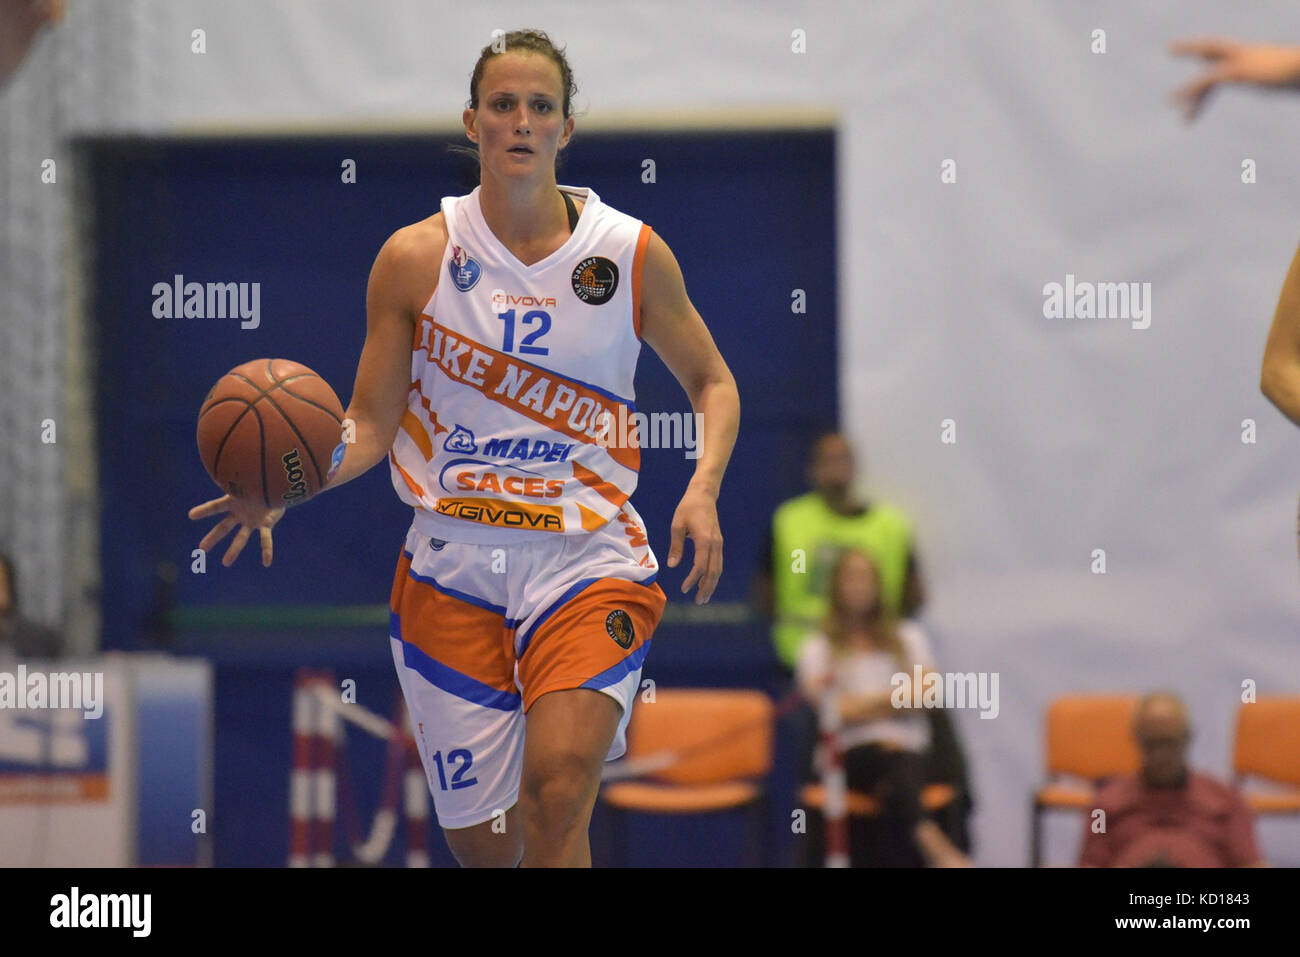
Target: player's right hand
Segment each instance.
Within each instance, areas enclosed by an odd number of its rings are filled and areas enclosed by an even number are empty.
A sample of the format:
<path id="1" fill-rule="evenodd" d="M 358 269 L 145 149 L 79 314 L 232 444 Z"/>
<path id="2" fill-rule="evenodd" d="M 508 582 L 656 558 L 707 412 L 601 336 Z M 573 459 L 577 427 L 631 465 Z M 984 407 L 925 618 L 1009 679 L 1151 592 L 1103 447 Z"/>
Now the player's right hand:
<path id="1" fill-rule="evenodd" d="M 198 545 L 203 551 L 207 552 L 233 529 L 240 527 L 222 559 L 222 565 L 228 567 L 235 561 L 256 528 L 260 533 L 263 566 L 269 566 L 272 561 L 272 542 L 271 529 L 285 513 L 285 507 L 267 508 L 260 504 L 232 497 L 228 494 L 192 508 L 188 513 L 190 520 L 199 520 L 214 515 L 226 513 L 224 518 L 206 534 Z"/>

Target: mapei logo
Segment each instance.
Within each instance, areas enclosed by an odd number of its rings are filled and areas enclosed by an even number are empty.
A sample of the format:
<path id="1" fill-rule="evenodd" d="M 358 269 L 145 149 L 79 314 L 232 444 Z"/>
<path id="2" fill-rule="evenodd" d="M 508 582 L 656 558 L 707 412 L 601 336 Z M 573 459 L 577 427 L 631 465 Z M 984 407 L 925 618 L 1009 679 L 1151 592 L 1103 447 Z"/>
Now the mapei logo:
<path id="1" fill-rule="evenodd" d="M 478 452 L 476 441 L 472 431 L 458 423 L 453 431 L 444 442 L 444 449 L 451 452 L 473 454 Z"/>
<path id="2" fill-rule="evenodd" d="M 554 308 L 558 305 L 555 297 L 538 297 L 531 295 L 516 296 L 499 289 L 492 291 L 491 300 L 494 307 L 501 309 L 518 306 L 523 307 L 545 307 Z"/>
<path id="3" fill-rule="evenodd" d="M 481 267 L 478 262 L 471 257 L 463 247 L 453 243 L 451 250 L 451 254 L 448 260 L 448 265 L 454 285 L 462 292 L 470 290 L 477 282 L 481 275 Z"/>

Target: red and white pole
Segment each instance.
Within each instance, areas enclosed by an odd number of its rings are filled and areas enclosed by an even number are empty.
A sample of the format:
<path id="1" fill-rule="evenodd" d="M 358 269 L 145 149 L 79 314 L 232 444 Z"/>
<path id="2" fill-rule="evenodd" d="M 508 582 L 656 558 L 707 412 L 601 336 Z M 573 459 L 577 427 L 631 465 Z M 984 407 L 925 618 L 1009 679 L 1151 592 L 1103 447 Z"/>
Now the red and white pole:
<path id="1" fill-rule="evenodd" d="M 311 673 L 301 668 L 295 676 L 292 703 L 292 760 L 290 782 L 290 853 L 288 862 L 290 867 L 307 867 L 310 863 L 312 832 L 312 772 L 317 702 L 310 690 Z"/>
<path id="2" fill-rule="evenodd" d="M 825 825 L 826 867 L 845 868 L 850 866 L 847 811 L 847 790 L 840 730 L 841 724 L 837 689 L 833 681 L 828 681 L 821 694 L 819 705 L 819 738 L 822 755 L 821 771 L 824 796 L 823 816 Z"/>
<path id="3" fill-rule="evenodd" d="M 408 757 L 404 774 L 404 789 L 405 795 L 404 808 L 407 820 L 407 846 L 406 867 L 429 867 L 429 856 L 427 846 L 428 793 L 426 780 L 421 762 L 412 741 L 405 753 Z"/>
<path id="4" fill-rule="evenodd" d="M 335 863 L 333 850 L 335 834 L 337 783 L 337 743 L 341 730 L 341 720 L 336 710 L 325 706 L 314 698 L 316 713 L 316 759 L 313 777 L 314 805 L 314 851 L 311 864 L 317 867 L 332 867 Z M 316 687 L 316 693 L 336 693 L 332 672 L 322 671 L 316 674 L 313 683 Z"/>

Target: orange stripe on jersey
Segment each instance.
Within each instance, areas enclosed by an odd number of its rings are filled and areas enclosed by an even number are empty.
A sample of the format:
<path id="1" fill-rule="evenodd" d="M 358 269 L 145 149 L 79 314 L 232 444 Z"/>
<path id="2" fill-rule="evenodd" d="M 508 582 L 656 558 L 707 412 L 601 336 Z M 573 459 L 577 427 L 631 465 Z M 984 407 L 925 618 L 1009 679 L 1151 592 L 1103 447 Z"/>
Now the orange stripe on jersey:
<path id="1" fill-rule="evenodd" d="M 603 527 L 607 524 L 607 520 L 598 513 L 588 508 L 578 501 L 576 505 L 580 513 L 582 526 L 585 531 L 594 531 Z"/>
<path id="2" fill-rule="evenodd" d="M 444 498 L 438 500 L 434 511 L 451 517 L 493 526 L 544 531 L 563 532 L 565 527 L 561 506 L 536 504 L 487 498 Z"/>
<path id="3" fill-rule="evenodd" d="M 476 388 L 488 399 L 546 427 L 585 444 L 597 444 L 602 432 L 602 415 L 609 414 L 610 433 L 616 429 L 621 407 L 625 419 L 630 418 L 626 406 L 564 376 L 519 360 L 445 328 L 426 315 L 421 320 L 422 335 L 420 341 L 430 361 L 452 380 Z M 640 448 L 619 442 L 604 445 L 613 460 L 634 472 L 639 468 Z"/>
<path id="4" fill-rule="evenodd" d="M 634 548 L 639 548 L 648 544 L 648 540 L 642 528 L 631 520 L 625 511 L 620 510 L 616 519 L 624 525 L 624 530 L 629 540 L 629 544 Z"/>
<path id="5" fill-rule="evenodd" d="M 429 399 L 420 390 L 420 381 L 412 381 L 409 391 L 418 393 L 420 403 L 429 416 L 434 428 L 434 437 L 450 430 L 445 426 L 441 425 L 436 414 L 433 410 Z"/>
<path id="6" fill-rule="evenodd" d="M 575 478 L 584 485 L 592 488 L 605 499 L 620 510 L 629 497 L 629 495 L 601 477 L 596 473 L 582 466 L 576 462 L 572 463 Z"/>
<path id="7" fill-rule="evenodd" d="M 425 494 L 424 490 L 412 478 L 402 467 L 397 461 L 395 454 L 390 450 L 389 456 L 392 463 L 397 469 L 405 481 L 408 487 L 417 498 L 423 498 Z"/>
<path id="8" fill-rule="evenodd" d="M 424 427 L 413 413 L 408 408 L 405 412 L 401 422 L 401 427 L 414 442 L 420 450 L 426 461 L 430 461 L 434 455 L 432 444 L 428 434 Z"/>
<path id="9" fill-rule="evenodd" d="M 401 639 L 414 645 L 435 661 L 496 690 L 514 692 L 514 662 L 502 652 L 505 644 L 504 621 L 500 615 L 440 591 L 432 585 L 409 577 L 410 560 L 404 553 L 398 563 L 390 604 L 391 609 L 401 617 Z"/>
<path id="10" fill-rule="evenodd" d="M 631 294 L 634 330 L 637 338 L 641 339 L 641 296 L 644 260 L 652 229 L 646 224 L 642 222 L 633 259 Z"/>

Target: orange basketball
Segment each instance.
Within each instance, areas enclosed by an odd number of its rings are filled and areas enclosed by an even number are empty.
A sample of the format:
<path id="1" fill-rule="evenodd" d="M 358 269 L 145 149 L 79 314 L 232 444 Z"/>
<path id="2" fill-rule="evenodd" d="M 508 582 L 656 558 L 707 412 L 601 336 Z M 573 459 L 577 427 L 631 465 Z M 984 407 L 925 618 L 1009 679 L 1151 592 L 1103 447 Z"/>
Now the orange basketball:
<path id="1" fill-rule="evenodd" d="M 232 369 L 213 386 L 204 401 L 198 418 L 197 441 L 202 461 L 209 475 L 227 494 L 271 507 L 298 505 L 320 491 L 328 475 L 333 451 L 341 443 L 343 409 L 333 389 L 308 367 L 286 359 L 257 359 Z"/>

